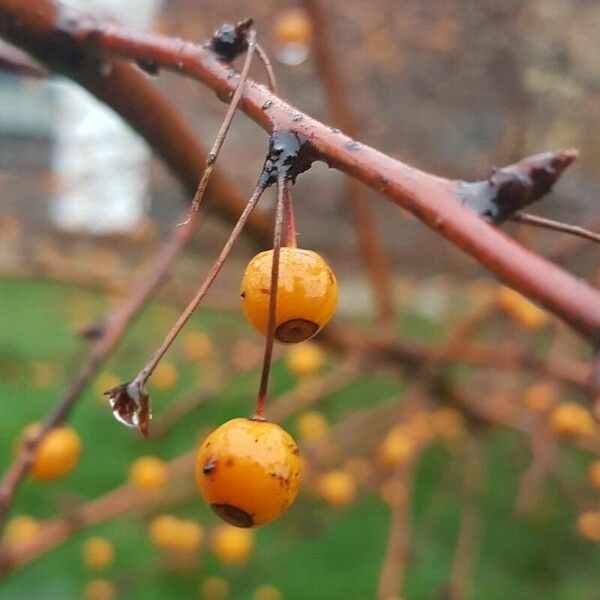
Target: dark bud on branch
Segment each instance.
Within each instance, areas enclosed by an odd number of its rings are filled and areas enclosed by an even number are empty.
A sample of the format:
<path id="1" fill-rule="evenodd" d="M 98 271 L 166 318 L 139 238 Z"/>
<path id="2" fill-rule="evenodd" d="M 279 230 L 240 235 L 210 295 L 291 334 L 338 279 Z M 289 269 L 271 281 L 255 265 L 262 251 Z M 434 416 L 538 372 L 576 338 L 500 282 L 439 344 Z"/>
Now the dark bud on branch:
<path id="1" fill-rule="evenodd" d="M 247 50 L 248 46 L 247 33 L 254 21 L 250 18 L 245 20 L 234 25 L 229 23 L 223 24 L 213 35 L 210 42 L 211 49 L 227 62 L 231 62 L 241 54 Z"/>
<path id="2" fill-rule="evenodd" d="M 316 155 L 304 136 L 290 131 L 274 131 L 270 138 L 267 157 L 257 186 L 265 188 L 275 183 L 282 177 L 287 180 L 294 182 L 299 174 L 308 170 L 316 158 Z"/>
<path id="3" fill-rule="evenodd" d="M 148 435 L 148 427 L 151 416 L 149 397 L 143 390 L 143 386 L 135 381 L 119 385 L 103 393 L 109 396 L 109 400 L 115 417 L 118 421 L 130 428 L 137 428 L 146 438 Z"/>
<path id="4" fill-rule="evenodd" d="M 550 191 L 561 174 L 578 156 L 576 149 L 560 152 L 535 155 L 523 159 L 517 163 L 501 168 L 494 168 L 488 181 L 471 182 L 457 181 L 457 193 L 461 202 L 494 224 L 500 224 L 509 219 L 518 211 L 539 200 Z"/>

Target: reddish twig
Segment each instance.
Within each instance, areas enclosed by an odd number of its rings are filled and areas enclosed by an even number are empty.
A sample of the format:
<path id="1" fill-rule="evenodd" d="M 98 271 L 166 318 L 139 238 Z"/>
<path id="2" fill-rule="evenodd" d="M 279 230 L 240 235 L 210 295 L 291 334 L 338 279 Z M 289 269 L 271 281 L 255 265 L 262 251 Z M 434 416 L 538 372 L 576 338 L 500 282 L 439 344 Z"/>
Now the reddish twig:
<path id="1" fill-rule="evenodd" d="M 481 186 L 469 187 L 413 168 L 337 132 L 287 104 L 259 84 L 248 81 L 239 107 L 269 132 L 276 129 L 294 131 L 308 139 L 314 152 L 329 164 L 356 178 L 411 212 L 432 229 L 475 258 L 507 284 L 526 296 L 534 299 L 561 318 L 586 338 L 594 339 L 600 330 L 600 293 L 557 266 L 523 247 L 479 217 L 477 205 L 491 203 L 475 200 L 491 191 L 507 204 L 519 208 L 541 196 L 577 155 L 572 151 L 533 157 L 499 171 Z M 85 63 L 85 58 L 102 50 L 134 59 L 150 60 L 161 66 L 200 80 L 222 96 L 232 93 L 234 84 L 229 70 L 210 49 L 192 43 L 146 34 L 140 34 L 85 19 L 79 13 L 61 8 L 50 0 L 0 0 L 0 33 L 55 68 L 64 68 L 75 56 Z M 75 70 L 73 76 L 82 80 Z"/>
<path id="2" fill-rule="evenodd" d="M 239 103 L 255 50 L 255 42 L 256 34 L 254 31 L 250 31 L 247 37 L 248 47 L 244 64 L 236 88 L 225 116 L 211 149 L 207 156 L 203 173 L 199 184 L 194 196 L 188 213 L 186 219 L 182 225 L 187 224 L 193 215 L 199 208 L 201 204 L 217 159 L 228 132 Z"/>
<path id="3" fill-rule="evenodd" d="M 180 331 L 191 316 L 210 288 L 220 271 L 228 256 L 241 234 L 252 212 L 264 191 L 264 187 L 259 186 L 255 190 L 229 236 L 218 257 L 214 263 L 191 301 L 169 331 L 161 344 L 143 368 L 132 381 L 133 385 L 141 390 L 159 362 L 173 342 Z"/>
<path id="4" fill-rule="evenodd" d="M 281 174 L 277 182 L 277 204 L 275 218 L 271 273 L 267 328 L 263 362 L 253 419 L 264 420 L 265 405 L 269 380 L 275 336 L 280 257 L 280 252 L 282 244 L 284 220 L 284 199 L 286 195 L 287 183 L 285 175 Z"/>
<path id="5" fill-rule="evenodd" d="M 23 449 L 17 456 L 6 472 L 0 484 L 0 522 L 4 519 L 18 486 L 26 474 L 32 462 L 35 449 L 43 437 L 48 431 L 64 421 L 87 385 L 114 349 L 135 317 L 143 306 L 150 295 L 160 283 L 169 268 L 193 235 L 195 228 L 195 220 L 189 225 L 174 232 L 173 236 L 156 255 L 143 274 L 131 288 L 130 294 L 108 322 L 98 341 L 92 347 L 88 356 L 60 402 L 56 407 L 45 419 L 36 433 L 25 440 Z"/>
<path id="6" fill-rule="evenodd" d="M 389 321 L 394 313 L 391 279 L 389 264 L 381 243 L 382 238 L 371 210 L 363 187 L 354 178 L 347 178 L 348 197 L 351 205 L 355 231 L 357 236 L 359 251 L 363 261 L 373 290 L 378 318 L 383 322 Z M 319 0 L 303 0 L 303 4 L 311 23 L 312 31 L 311 42 L 316 66 L 325 89 L 334 120 L 344 133 L 355 139 L 359 138 L 359 126 L 349 102 L 350 95 L 345 82 L 336 64 L 334 52 L 331 46 L 331 34 L 326 15 Z"/>
<path id="7" fill-rule="evenodd" d="M 526 213 L 515 213 L 511 219 L 513 221 L 532 226 L 570 234 L 593 242 L 600 243 L 600 234 L 593 232 L 582 227 L 568 224 L 562 222 L 549 219 Z"/>

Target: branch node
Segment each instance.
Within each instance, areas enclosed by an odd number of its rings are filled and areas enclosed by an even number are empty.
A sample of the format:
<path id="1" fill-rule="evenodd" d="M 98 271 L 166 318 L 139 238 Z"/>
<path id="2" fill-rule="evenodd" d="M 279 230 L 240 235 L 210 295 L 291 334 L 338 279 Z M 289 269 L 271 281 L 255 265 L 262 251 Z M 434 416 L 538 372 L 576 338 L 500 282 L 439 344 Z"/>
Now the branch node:
<path id="1" fill-rule="evenodd" d="M 314 150 L 303 135 L 289 131 L 275 130 L 270 137 L 268 153 L 259 180 L 259 185 L 267 187 L 282 179 L 294 182 L 299 174 L 309 170 L 316 157 Z"/>
<path id="2" fill-rule="evenodd" d="M 517 163 L 501 168 L 493 167 L 488 181 L 467 182 L 461 181 L 457 182 L 457 194 L 463 204 L 469 207 L 492 223 L 499 224 L 509 219 L 519 210 L 539 200 L 550 191 L 564 170 L 578 157 L 577 150 L 572 150 L 545 153 L 527 157 Z"/>
<path id="3" fill-rule="evenodd" d="M 249 18 L 236 24 L 226 23 L 217 29 L 210 41 L 210 48 L 226 62 L 231 62 L 248 49 L 248 43 L 247 34 L 250 28 L 253 23 L 253 19 Z"/>

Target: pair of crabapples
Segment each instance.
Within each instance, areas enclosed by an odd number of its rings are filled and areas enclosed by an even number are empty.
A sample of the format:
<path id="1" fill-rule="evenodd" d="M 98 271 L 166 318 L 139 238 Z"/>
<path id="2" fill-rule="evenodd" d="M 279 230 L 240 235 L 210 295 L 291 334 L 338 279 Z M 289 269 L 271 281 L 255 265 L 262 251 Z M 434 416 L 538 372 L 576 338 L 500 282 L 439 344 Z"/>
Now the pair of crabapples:
<path id="1" fill-rule="evenodd" d="M 302 468 L 298 447 L 292 437 L 277 425 L 256 417 L 234 419 L 224 424 L 207 437 L 198 451 L 195 474 L 199 491 L 217 515 L 230 524 L 246 528 L 264 524 L 273 520 L 289 506 L 297 494 Z M 332 271 L 325 261 L 315 252 L 293 247 L 285 247 L 280 250 L 274 337 L 281 343 L 292 344 L 302 342 L 314 336 L 331 318 L 337 304 L 337 283 Z M 251 324 L 264 336 L 268 333 L 273 250 L 259 253 L 249 262 L 242 280 L 241 293 L 244 313 Z"/>

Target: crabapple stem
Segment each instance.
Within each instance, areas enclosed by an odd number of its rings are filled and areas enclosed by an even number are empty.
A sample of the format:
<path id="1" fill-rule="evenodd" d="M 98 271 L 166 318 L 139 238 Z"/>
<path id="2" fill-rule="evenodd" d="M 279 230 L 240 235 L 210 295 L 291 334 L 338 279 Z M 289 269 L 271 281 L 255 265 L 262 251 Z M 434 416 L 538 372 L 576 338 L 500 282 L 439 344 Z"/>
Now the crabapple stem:
<path id="1" fill-rule="evenodd" d="M 273 68 L 270 60 L 266 52 L 259 43 L 255 43 L 255 47 L 256 53 L 263 66 L 264 67 L 268 82 L 268 86 L 273 94 L 277 94 L 277 85 L 275 76 Z"/>
<path id="2" fill-rule="evenodd" d="M 295 221 L 291 191 L 292 182 L 288 179 L 284 179 L 283 182 L 282 196 L 283 200 L 284 225 L 285 233 L 285 246 L 294 248 L 297 247 Z"/>
<path id="3" fill-rule="evenodd" d="M 255 39 L 257 34 L 252 29 L 248 34 L 248 48 L 245 61 L 236 87 L 224 119 L 210 151 L 207 156 L 204 171 L 185 220 L 180 226 L 186 225 L 190 220 L 192 215 L 199 209 L 207 188 L 216 160 L 224 142 L 243 92 L 245 82 L 247 78 L 256 47 Z"/>
<path id="4" fill-rule="evenodd" d="M 527 213 L 519 212 L 511 217 L 512 221 L 531 226 L 542 228 L 570 234 L 585 239 L 598 243 L 600 243 L 600 234 L 581 227 L 541 217 Z"/>
<path id="5" fill-rule="evenodd" d="M 229 236 L 221 252 L 209 271 L 194 297 L 181 314 L 149 361 L 132 381 L 142 387 L 153 372 L 159 362 L 173 342 L 178 334 L 208 291 L 220 271 L 230 252 L 240 235 L 252 212 L 264 191 L 264 186 L 257 186 Z"/>
<path id="6" fill-rule="evenodd" d="M 279 275 L 280 252 L 282 244 L 284 220 L 284 210 L 286 181 L 284 176 L 279 176 L 277 183 L 277 203 L 275 220 L 272 264 L 268 316 L 268 324 L 260 383 L 256 400 L 255 413 L 252 419 L 264 420 L 265 401 L 268 388 L 275 334 L 277 298 Z"/>

